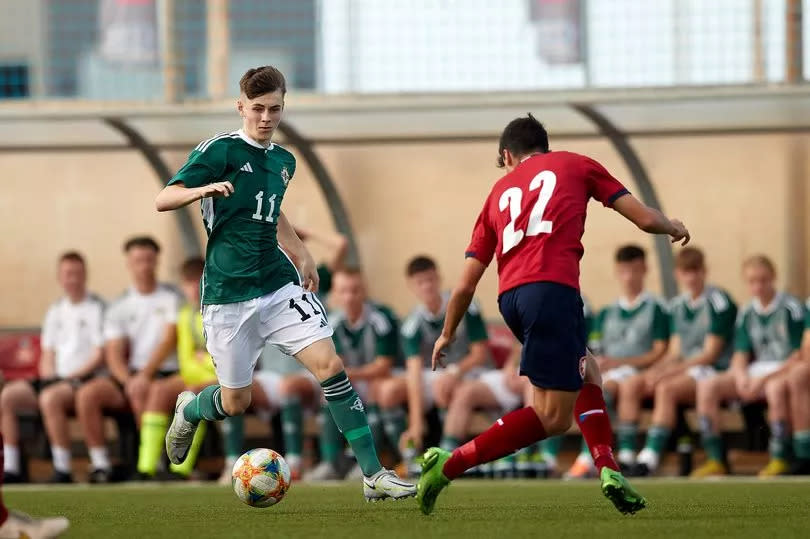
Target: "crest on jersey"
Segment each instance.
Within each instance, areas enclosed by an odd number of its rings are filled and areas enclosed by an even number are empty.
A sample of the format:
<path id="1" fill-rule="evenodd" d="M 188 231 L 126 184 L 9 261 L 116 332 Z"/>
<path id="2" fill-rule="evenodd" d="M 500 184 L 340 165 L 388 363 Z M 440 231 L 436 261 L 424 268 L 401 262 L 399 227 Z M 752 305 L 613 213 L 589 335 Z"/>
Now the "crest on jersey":
<path id="1" fill-rule="evenodd" d="M 285 187 L 287 186 L 290 180 L 290 175 L 288 170 L 287 167 L 283 167 L 281 171 L 280 175 L 284 183 Z"/>

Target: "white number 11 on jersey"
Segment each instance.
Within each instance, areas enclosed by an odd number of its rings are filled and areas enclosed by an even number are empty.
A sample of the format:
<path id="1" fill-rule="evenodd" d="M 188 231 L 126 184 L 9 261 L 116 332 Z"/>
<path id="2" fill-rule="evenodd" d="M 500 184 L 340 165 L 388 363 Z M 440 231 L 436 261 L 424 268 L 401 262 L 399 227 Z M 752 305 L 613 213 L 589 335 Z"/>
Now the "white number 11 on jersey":
<path id="1" fill-rule="evenodd" d="M 532 179 L 529 185 L 529 191 L 540 189 L 538 198 L 530 214 L 526 232 L 515 228 L 515 223 L 521 212 L 521 207 L 523 192 L 520 187 L 512 187 L 504 191 L 499 200 L 499 207 L 502 212 L 508 208 L 510 213 L 510 221 L 503 231 L 503 248 L 502 253 L 506 253 L 517 245 L 527 236 L 536 236 L 542 233 L 552 233 L 552 221 L 542 219 L 544 212 L 556 186 L 556 173 L 545 169 Z"/>
<path id="2" fill-rule="evenodd" d="M 253 219 L 260 220 L 264 220 L 271 223 L 274 222 L 273 214 L 275 207 L 276 193 L 269 197 L 270 208 L 268 214 L 266 218 L 264 218 L 261 212 L 263 204 L 263 191 L 260 191 L 256 196 L 257 203 L 256 212 L 252 216 Z"/>

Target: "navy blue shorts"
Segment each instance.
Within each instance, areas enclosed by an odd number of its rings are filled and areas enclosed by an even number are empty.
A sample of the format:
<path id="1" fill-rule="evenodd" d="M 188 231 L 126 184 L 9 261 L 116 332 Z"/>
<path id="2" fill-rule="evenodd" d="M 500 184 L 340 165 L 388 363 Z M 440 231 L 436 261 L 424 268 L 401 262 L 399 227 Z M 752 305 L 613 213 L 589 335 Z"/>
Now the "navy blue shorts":
<path id="1" fill-rule="evenodd" d="M 569 286 L 552 282 L 536 282 L 523 285 L 505 292 L 499 298 L 500 310 L 509 328 L 523 345 L 520 367 L 520 374 L 528 377 L 535 387 L 568 391 L 579 391 L 583 385 L 584 371 L 583 359 L 586 353 L 586 329 L 583 310 L 583 304 L 579 291 Z"/>

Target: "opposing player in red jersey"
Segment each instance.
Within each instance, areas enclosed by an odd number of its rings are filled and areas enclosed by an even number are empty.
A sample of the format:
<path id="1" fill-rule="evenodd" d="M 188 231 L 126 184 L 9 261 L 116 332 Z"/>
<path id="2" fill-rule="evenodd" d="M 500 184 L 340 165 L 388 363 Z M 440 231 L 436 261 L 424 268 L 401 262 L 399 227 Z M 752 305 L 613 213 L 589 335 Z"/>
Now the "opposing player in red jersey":
<path id="1" fill-rule="evenodd" d="M 584 251 L 581 240 L 584 230 L 587 204 L 591 197 L 612 208 L 647 233 L 671 235 L 672 241 L 687 243 L 690 237 L 684 225 L 641 203 L 601 165 L 590 158 L 570 152 L 549 151 L 548 136 L 543 126 L 531 114 L 511 121 L 500 137 L 499 164 L 508 173 L 495 184 L 475 224 L 463 274 L 449 301 L 443 331 L 433 350 L 433 368 L 441 364 L 442 352 L 453 339 L 456 328 L 469 305 L 478 283 L 494 255 L 497 259 L 499 276 L 499 307 L 508 326 L 523 345 L 520 372 L 529 378 L 534 388 L 534 404 L 507 414 L 481 435 L 451 453 L 432 447 L 422 456 L 422 471 L 416 495 L 423 514 L 432 513 L 438 493 L 452 480 L 471 467 L 503 457 L 523 447 L 568 431 L 574 415 L 600 472 L 602 493 L 623 513 L 633 513 L 645 507 L 646 501 L 621 475 L 612 454 L 612 430 L 603 398 L 598 367 L 586 349 L 586 333 L 579 287 L 579 263 Z"/>

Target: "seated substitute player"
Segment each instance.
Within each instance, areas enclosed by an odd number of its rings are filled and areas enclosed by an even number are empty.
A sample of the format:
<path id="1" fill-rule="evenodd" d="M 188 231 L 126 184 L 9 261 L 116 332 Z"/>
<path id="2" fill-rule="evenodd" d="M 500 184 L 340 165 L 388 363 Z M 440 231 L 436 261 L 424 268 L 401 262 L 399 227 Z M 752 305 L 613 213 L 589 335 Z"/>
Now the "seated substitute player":
<path id="1" fill-rule="evenodd" d="M 512 120 L 500 137 L 499 162 L 508 173 L 495 183 L 475 224 L 463 274 L 448 303 L 444 329 L 433 350 L 433 368 L 441 364 L 443 355 L 473 297 L 477 285 L 493 256 L 497 255 L 499 278 L 499 306 L 506 322 L 523 346 L 520 370 L 534 385 L 534 403 L 503 416 L 489 429 L 451 453 L 432 447 L 422 456 L 422 474 L 419 481 L 417 499 L 423 514 L 432 513 L 437 496 L 449 482 L 471 467 L 501 457 L 550 436 L 562 434 L 569 428 L 574 414 L 601 474 L 603 494 L 623 513 L 633 513 L 645 507 L 646 502 L 621 475 L 612 454 L 612 433 L 595 360 L 587 353 L 583 306 L 579 291 L 579 261 L 583 253 L 581 242 L 589 198 L 594 198 L 613 208 L 645 232 L 670 235 L 673 241 L 690 240 L 685 225 L 641 204 L 595 160 L 569 152 L 549 152 L 548 137 L 543 125 L 530 115 Z"/>
<path id="2" fill-rule="evenodd" d="M 57 537 L 69 528 L 69 521 L 63 517 L 56 517 L 36 519 L 25 514 L 10 510 L 6 507 L 2 497 L 2 476 L 0 476 L 0 539 L 49 539 Z M 0 467 L 4 466 L 4 452 L 0 449 Z M 3 447 L 3 435 L 0 433 L 0 448 Z"/>
<path id="3" fill-rule="evenodd" d="M 185 389 L 199 390 L 216 381 L 216 374 L 211 356 L 207 353 L 200 309 L 200 284 L 205 262 L 201 257 L 192 257 L 183 262 L 180 268 L 180 285 L 186 302 L 178 311 L 176 329 L 176 351 L 180 373 L 152 381 L 141 422 L 140 443 L 137 471 L 143 479 L 155 477 L 164 447 L 163 441 L 168 426 L 169 414 L 178 394 Z M 204 423 L 197 431 L 187 459 L 182 465 L 170 465 L 170 471 L 181 477 L 191 477 L 199 450 L 205 435 Z M 237 427 L 226 429 L 226 433 L 239 433 Z M 242 420 L 241 416 L 226 419 L 226 422 Z M 229 478 L 233 463 L 226 470 Z M 224 445 L 228 446 L 227 434 Z"/>
<path id="4" fill-rule="evenodd" d="M 683 291 L 681 295 L 672 300 L 670 308 L 671 336 L 667 356 L 648 370 L 645 376 L 647 386 L 654 389 L 654 405 L 651 425 L 647 432 L 645 448 L 638 455 L 637 464 L 633 471 L 636 475 L 646 475 L 656 470 L 676 422 L 677 406 L 694 404 L 698 382 L 728 368 L 728 363 L 733 351 L 734 324 L 737 313 L 737 306 L 725 290 L 705 283 L 707 271 L 702 250 L 687 246 L 677 254 L 675 275 Z"/>
<path id="5" fill-rule="evenodd" d="M 615 404 L 618 409 L 618 463 L 624 467 L 630 467 L 635 459 L 637 428 L 643 399 L 650 394 L 644 388 L 644 371 L 662 357 L 666 351 L 669 337 L 669 320 L 663 300 L 645 291 L 645 279 L 647 270 L 645 250 L 636 245 L 625 245 L 618 249 L 615 256 L 615 269 L 621 292 L 618 300 L 602 309 L 595 319 L 590 337 L 590 343 L 596 354 L 596 360 L 600 370 L 604 394 L 609 410 Z M 580 478 L 595 474 L 593 463 L 586 443 L 566 478 Z"/>
<path id="6" fill-rule="evenodd" d="M 368 300 L 363 274 L 356 268 L 346 268 L 335 273 L 332 300 L 338 312 L 330 318 L 334 333 L 333 338 L 337 352 L 346 367 L 346 373 L 366 406 L 369 424 L 377 446 L 384 442 L 385 435 L 381 427 L 376 397 L 380 383 L 390 377 L 391 371 L 400 355 L 399 350 L 399 322 L 390 307 Z M 343 440 L 337 436 L 338 431 L 328 410 L 325 406 L 321 412 L 320 448 L 322 461 L 307 477 L 312 480 L 338 478 L 337 460 L 343 446 Z M 350 478 L 356 477 L 362 472 L 356 465 L 345 477 Z M 398 440 L 390 440 L 390 445 L 396 449 Z"/>
<path id="7" fill-rule="evenodd" d="M 6 483 L 20 482 L 19 432 L 17 414 L 23 410 L 40 410 L 51 448 L 54 470 L 52 482 L 71 483 L 71 456 L 67 417 L 74 409 L 75 392 L 81 383 L 93 377 L 103 362 L 103 345 L 102 328 L 104 303 L 98 296 L 86 290 L 86 265 L 83 257 L 74 250 L 60 256 L 56 275 L 65 295 L 48 308 L 43 325 L 41 339 L 42 353 L 39 365 L 39 379 L 33 383 L 23 380 L 12 381 L 4 386 L 0 395 L 0 410 L 5 443 L 4 477 Z"/>
<path id="8" fill-rule="evenodd" d="M 370 500 L 415 496 L 415 487 L 380 465 L 362 402 L 347 376 L 340 357 L 336 354 L 324 308 L 315 295 L 319 280 L 314 261 L 281 210 L 282 199 L 295 170 L 295 156 L 270 140 L 282 116 L 286 88 L 283 74 L 271 66 L 248 70 L 240 81 L 240 97 L 236 105 L 243 122 L 242 129 L 201 142 L 191 153 L 188 161 L 156 198 L 157 211 L 174 210 L 202 199 L 202 215 L 208 235 L 202 302 L 208 349 L 214 359 L 219 384 L 207 387 L 198 394 L 183 392 L 178 397 L 173 420 L 166 437 L 167 452 L 172 463 L 181 464 L 187 456 L 196 428 L 201 420 L 219 420 L 244 413 L 251 401 L 251 387 L 255 365 L 266 343 L 271 343 L 306 366 L 320 382 L 336 423 L 349 442 L 364 473 L 364 496 Z"/>
<path id="9" fill-rule="evenodd" d="M 775 287 L 776 272 L 772 262 L 765 256 L 758 255 L 747 258 L 743 264 L 743 277 L 753 298 L 740 312 L 737 318 L 734 342 L 735 351 L 729 369 L 725 372 L 699 382 L 697 386 L 697 406 L 703 445 L 708 457 L 704 465 L 693 471 L 692 477 L 702 477 L 728 474 L 720 429 L 720 406 L 723 402 L 738 399 L 744 402 L 766 401 L 770 431 L 769 449 L 771 460 L 759 474 L 761 478 L 782 475 L 790 471 L 787 458 L 790 447 L 790 380 L 796 367 L 801 364 L 800 350 L 804 321 L 803 303 Z"/>
<path id="10" fill-rule="evenodd" d="M 153 238 L 144 236 L 130 239 L 123 245 L 127 266 L 133 285 L 107 308 L 104 325 L 105 357 L 110 376 L 97 377 L 83 385 L 77 392 L 76 405 L 77 413 L 88 448 L 91 464 L 90 483 L 106 483 L 112 479 L 112 466 L 108 455 L 103 426 L 104 411 L 123 411 L 131 409 L 139 425 L 148 399 L 152 379 L 169 377 L 177 371 L 175 352 L 175 327 L 180 298 L 174 287 L 158 282 L 156 273 L 160 248 Z"/>
<path id="11" fill-rule="evenodd" d="M 406 275 L 409 288 L 420 303 L 403 322 L 401 330 L 403 349 L 406 360 L 406 375 L 391 378 L 380 385 L 378 397 L 384 426 L 389 439 L 394 440 L 399 436 L 399 446 L 405 450 L 403 455 L 408 466 L 415 455 L 412 448 L 421 448 L 423 443 L 425 413 L 435 406 L 442 422 L 453 395 L 461 380 L 476 377 L 487 364 L 489 355 L 486 327 L 477 304 L 473 302 L 469 305 L 460 324 L 456 339 L 447 353 L 448 370 L 440 373 L 430 370 L 431 349 L 444 323 L 449 293 L 442 293 L 440 276 L 435 261 L 425 256 L 417 256 L 406 265 Z M 408 406 L 407 431 L 401 408 L 404 403 Z"/>

